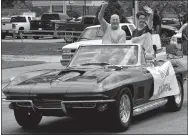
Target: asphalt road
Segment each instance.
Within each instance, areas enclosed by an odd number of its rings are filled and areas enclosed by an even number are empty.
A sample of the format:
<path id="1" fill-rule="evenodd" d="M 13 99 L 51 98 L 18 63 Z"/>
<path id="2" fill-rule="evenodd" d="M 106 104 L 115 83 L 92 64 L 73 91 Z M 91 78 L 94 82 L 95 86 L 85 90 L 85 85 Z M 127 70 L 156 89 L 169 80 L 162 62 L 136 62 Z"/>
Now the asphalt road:
<path id="1" fill-rule="evenodd" d="M 37 128 L 32 130 L 26 130 L 20 127 L 16 122 L 13 113 L 13 111 L 9 109 L 7 103 L 2 103 L 2 120 L 1 125 L 2 129 L 2 134 L 12 134 L 10 135 L 17 134 L 187 134 L 187 107 L 188 109 L 187 100 L 187 80 L 184 85 L 184 89 L 185 93 L 183 106 L 181 110 L 177 112 L 172 113 L 165 110 L 165 108 L 160 108 L 138 116 L 133 118 L 132 124 L 129 130 L 119 133 L 111 131 L 105 124 L 106 123 L 99 120 L 97 120 L 91 116 L 91 120 L 86 119 L 76 120 L 71 118 L 49 117 L 44 117 Z M 2 70 L 2 77 L 10 77 L 10 75 L 15 76 L 20 73 L 27 71 L 36 69 L 51 68 L 61 68 L 61 66 L 58 62 L 53 64 L 45 64 L 27 67 Z"/>

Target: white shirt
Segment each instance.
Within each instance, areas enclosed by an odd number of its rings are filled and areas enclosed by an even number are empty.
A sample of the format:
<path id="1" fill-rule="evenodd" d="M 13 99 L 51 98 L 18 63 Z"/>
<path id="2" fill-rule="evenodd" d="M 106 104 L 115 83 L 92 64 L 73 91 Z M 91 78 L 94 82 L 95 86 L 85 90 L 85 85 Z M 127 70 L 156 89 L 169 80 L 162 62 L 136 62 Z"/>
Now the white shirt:
<path id="1" fill-rule="evenodd" d="M 104 34 L 102 41 L 103 44 L 111 44 L 115 43 L 116 44 L 121 43 L 125 43 L 126 41 L 126 34 L 124 30 L 123 30 L 119 27 L 118 29 L 114 30 L 112 29 L 110 24 L 108 24 L 107 28 Z"/>

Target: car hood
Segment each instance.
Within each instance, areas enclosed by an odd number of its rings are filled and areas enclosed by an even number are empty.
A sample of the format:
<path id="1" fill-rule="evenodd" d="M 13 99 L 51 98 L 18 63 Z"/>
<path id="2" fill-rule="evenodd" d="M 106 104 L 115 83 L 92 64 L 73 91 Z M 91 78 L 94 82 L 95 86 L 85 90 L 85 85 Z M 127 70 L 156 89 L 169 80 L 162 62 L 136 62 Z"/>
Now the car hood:
<path id="1" fill-rule="evenodd" d="M 21 82 L 12 86 L 10 85 L 3 90 L 4 94 L 7 95 L 27 95 L 46 94 L 52 94 L 73 93 L 88 93 L 95 92 L 99 85 L 108 80 L 109 85 L 111 86 L 114 84 L 123 83 L 126 83 L 122 81 L 129 79 L 130 81 L 130 74 L 132 73 L 137 74 L 137 73 L 129 70 L 125 71 L 118 70 L 100 67 L 101 66 L 96 66 L 95 68 L 69 69 L 69 68 L 59 71 L 61 70 L 51 70 L 41 71 L 36 74 L 37 73 L 33 72 L 31 73 L 36 75 L 35 76 L 29 79 L 25 79 Z M 15 78 L 12 82 L 14 82 Z M 107 83 L 106 86 L 108 86 Z"/>
<path id="2" fill-rule="evenodd" d="M 86 40 L 73 43 L 63 46 L 62 49 L 76 49 L 81 45 L 91 45 L 102 44 L 102 40 L 100 39 L 98 40 Z M 133 42 L 130 40 L 126 40 L 126 44 L 130 44 Z"/>

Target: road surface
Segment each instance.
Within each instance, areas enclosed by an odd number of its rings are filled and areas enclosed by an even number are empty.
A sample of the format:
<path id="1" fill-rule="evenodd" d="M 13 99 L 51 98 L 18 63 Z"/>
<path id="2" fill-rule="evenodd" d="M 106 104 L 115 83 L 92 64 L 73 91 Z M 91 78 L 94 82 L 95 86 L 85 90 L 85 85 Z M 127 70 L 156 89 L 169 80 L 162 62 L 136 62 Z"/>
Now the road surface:
<path id="1" fill-rule="evenodd" d="M 132 124 L 129 130 L 120 133 L 114 132 L 107 128 L 104 122 L 100 122 L 100 120 L 96 120 L 91 117 L 91 120 L 81 119 L 83 120 L 76 120 L 71 118 L 51 117 L 43 117 L 43 118 L 39 125 L 36 129 L 30 130 L 22 129 L 16 122 L 13 113 L 13 111 L 9 109 L 7 103 L 2 103 L 2 134 L 11 134 L 9 135 L 18 134 L 31 134 L 29 135 L 36 134 L 187 134 L 187 106 L 188 108 L 187 101 L 187 80 L 184 85 L 185 96 L 184 97 L 184 102 L 182 108 L 179 112 L 173 112 L 175 113 L 165 111 L 165 108 L 160 108 L 138 116 L 133 118 Z M 15 76 L 25 71 L 37 69 L 54 68 L 61 68 L 62 66 L 58 63 L 52 63 L 50 64 L 45 64 L 26 67 L 20 68 L 8 69 L 2 70 L 2 78 L 6 77 Z"/>

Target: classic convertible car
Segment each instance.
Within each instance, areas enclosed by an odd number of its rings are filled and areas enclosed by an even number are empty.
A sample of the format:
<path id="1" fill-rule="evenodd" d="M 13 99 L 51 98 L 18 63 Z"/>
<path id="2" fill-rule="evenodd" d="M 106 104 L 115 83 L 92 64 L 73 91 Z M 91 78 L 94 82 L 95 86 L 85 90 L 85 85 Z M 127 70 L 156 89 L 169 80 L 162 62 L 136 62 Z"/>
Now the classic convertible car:
<path id="1" fill-rule="evenodd" d="M 151 69 L 153 69 L 161 67 L 161 73 L 163 65 L 168 64 L 169 68 L 171 63 L 162 61 L 156 61 L 146 60 L 142 49 L 140 45 L 101 45 L 83 45 L 79 47 L 73 58 L 66 68 L 61 70 L 52 69 L 46 70 L 33 71 L 26 73 L 14 78 L 11 83 L 2 90 L 6 97 L 3 101 L 6 102 L 10 102 L 9 108 L 14 110 L 15 119 L 20 126 L 27 128 L 29 128 L 37 126 L 41 120 L 42 116 L 62 116 L 79 117 L 94 116 L 107 118 L 117 130 L 125 130 L 130 126 L 132 117 L 146 112 L 164 105 L 171 111 L 179 111 L 183 102 L 183 84 L 186 77 L 186 70 L 179 62 L 172 62 L 172 65 L 175 72 L 167 70 L 162 72 L 162 78 L 164 79 L 169 77 L 173 85 L 177 84 L 177 89 L 164 81 L 156 92 L 156 81 L 155 76 L 151 74 Z M 175 93 L 171 92 L 174 88 Z"/>

